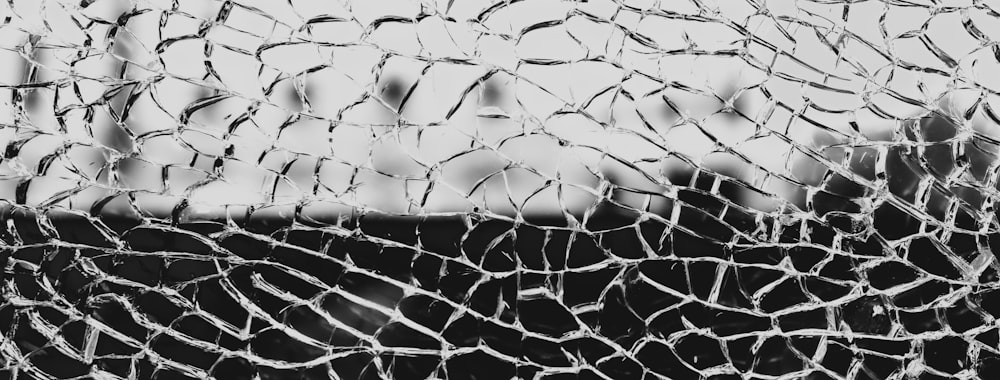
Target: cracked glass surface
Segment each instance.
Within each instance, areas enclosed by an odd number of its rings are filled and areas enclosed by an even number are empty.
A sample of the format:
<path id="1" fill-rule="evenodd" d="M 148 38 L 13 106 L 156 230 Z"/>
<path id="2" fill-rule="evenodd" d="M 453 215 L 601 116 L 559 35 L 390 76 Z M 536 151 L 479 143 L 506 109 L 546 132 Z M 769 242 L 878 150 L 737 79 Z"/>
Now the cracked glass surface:
<path id="1" fill-rule="evenodd" d="M 6 0 L 0 11 L 0 378 L 263 379 L 1000 379 L 1000 276 L 992 249 L 1000 240 L 995 210 L 1000 149 L 1000 14 L 998 1 L 902 0 L 870 1 L 661 0 L 381 1 Z"/>

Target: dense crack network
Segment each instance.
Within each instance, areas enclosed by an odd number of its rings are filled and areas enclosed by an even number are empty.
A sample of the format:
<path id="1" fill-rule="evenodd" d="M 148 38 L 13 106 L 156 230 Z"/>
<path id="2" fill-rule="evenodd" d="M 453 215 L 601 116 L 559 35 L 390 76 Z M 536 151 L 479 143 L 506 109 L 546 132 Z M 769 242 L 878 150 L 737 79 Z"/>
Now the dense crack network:
<path id="1" fill-rule="evenodd" d="M 1000 277 L 992 249 L 1000 240 L 994 205 L 998 196 L 1000 4 L 986 0 L 784 1 L 754 0 L 457 0 L 419 1 L 225 0 L 8 0 L 0 5 L 0 303 L 0 378 L 439 379 L 1000 379 Z"/>

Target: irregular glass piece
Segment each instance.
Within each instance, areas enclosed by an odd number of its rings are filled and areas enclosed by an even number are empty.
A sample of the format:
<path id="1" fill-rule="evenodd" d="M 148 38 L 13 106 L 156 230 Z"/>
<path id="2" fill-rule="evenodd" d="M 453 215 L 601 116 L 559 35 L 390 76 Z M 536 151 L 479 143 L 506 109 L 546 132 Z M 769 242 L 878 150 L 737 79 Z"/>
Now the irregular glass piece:
<path id="1" fill-rule="evenodd" d="M 1000 148 L 999 79 L 1000 8 L 991 1 L 932 1 L 399 0 L 373 1 L 7 0 L 0 10 L 0 378 L 437 379 L 583 378 L 760 379 L 1000 378 L 1000 276 L 993 250 L 1000 228 L 995 216 Z"/>

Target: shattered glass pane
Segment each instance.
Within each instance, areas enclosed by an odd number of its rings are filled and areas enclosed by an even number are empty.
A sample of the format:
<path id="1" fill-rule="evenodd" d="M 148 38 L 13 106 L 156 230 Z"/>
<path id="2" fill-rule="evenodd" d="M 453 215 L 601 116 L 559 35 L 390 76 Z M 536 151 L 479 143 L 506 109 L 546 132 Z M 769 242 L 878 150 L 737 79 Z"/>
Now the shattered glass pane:
<path id="1" fill-rule="evenodd" d="M 6 0 L 0 11 L 0 378 L 258 379 L 1000 379 L 1000 276 L 993 249 L 1000 241 L 995 205 L 1000 187 L 1000 27 L 1000 2 L 985 0 L 430 0 L 336 1 L 312 0 Z"/>

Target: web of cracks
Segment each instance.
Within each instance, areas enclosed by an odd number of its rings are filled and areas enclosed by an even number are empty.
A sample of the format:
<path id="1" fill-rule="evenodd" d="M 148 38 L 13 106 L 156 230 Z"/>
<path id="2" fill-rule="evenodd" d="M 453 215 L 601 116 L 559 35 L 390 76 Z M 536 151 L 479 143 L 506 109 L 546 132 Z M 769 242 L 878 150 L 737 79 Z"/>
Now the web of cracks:
<path id="1" fill-rule="evenodd" d="M 1000 377 L 1000 277 L 991 246 L 1000 238 L 994 209 L 998 188 L 1000 58 L 1000 8 L 988 1 L 430 1 L 8 1 L 0 6 L 0 222 L 0 378 L 508 379 L 512 378 L 709 379 L 990 379 Z"/>

